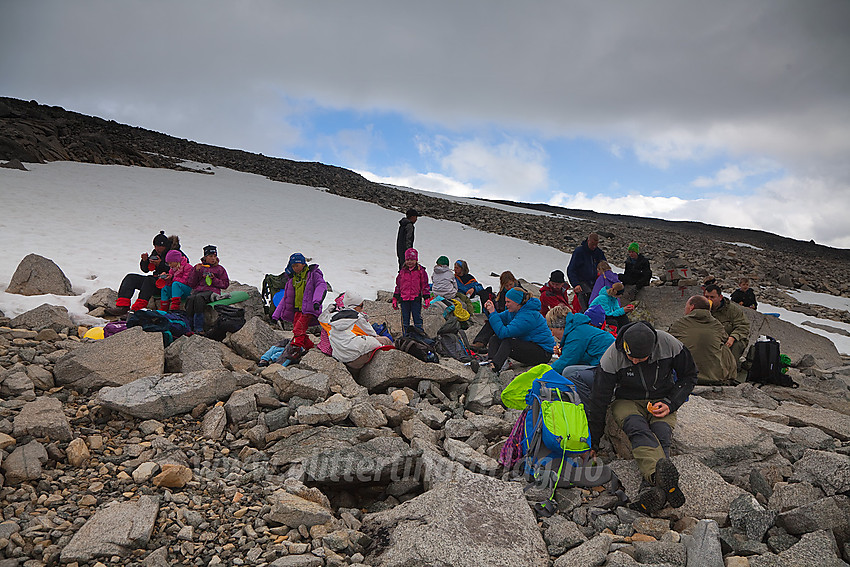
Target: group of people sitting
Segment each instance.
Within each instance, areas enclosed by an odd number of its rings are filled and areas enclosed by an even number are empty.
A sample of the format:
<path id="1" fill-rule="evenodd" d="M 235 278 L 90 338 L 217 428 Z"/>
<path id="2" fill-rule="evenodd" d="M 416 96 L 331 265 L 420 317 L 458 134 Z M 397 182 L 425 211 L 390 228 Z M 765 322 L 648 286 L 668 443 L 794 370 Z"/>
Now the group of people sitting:
<path id="1" fill-rule="evenodd" d="M 181 311 L 185 300 L 185 310 L 194 333 L 204 333 L 204 308 L 210 302 L 218 298 L 231 283 L 224 267 L 220 265 L 216 245 L 204 246 L 200 261 L 193 266 L 181 250 L 178 236 L 167 236 L 163 230 L 153 238 L 153 252 L 141 254 L 140 269 L 145 274 L 127 274 L 121 282 L 115 306 L 107 309 L 107 315 L 122 316 L 131 311 L 137 311 L 148 307 L 155 292 L 159 291 L 160 311 Z M 137 300 L 131 304 L 132 296 L 138 289 L 139 293 Z"/>

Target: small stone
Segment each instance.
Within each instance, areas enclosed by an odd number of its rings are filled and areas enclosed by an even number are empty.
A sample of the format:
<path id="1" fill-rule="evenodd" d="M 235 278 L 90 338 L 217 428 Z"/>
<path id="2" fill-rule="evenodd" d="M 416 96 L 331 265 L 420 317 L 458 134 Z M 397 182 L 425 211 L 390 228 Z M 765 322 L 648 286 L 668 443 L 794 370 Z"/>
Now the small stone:
<path id="1" fill-rule="evenodd" d="M 138 484 L 144 483 L 151 479 L 160 469 L 160 467 L 158 463 L 148 461 L 141 464 L 133 471 L 132 478 Z"/>
<path id="2" fill-rule="evenodd" d="M 186 466 L 173 464 L 166 464 L 162 466 L 162 472 L 154 477 L 153 482 L 157 487 L 174 488 L 183 488 L 193 477 L 192 470 Z"/>
<path id="3" fill-rule="evenodd" d="M 192 541 L 194 538 L 194 529 L 191 525 L 187 525 L 180 529 L 176 537 L 181 540 L 188 541 Z"/>
<path id="4" fill-rule="evenodd" d="M 409 397 L 405 391 L 400 389 L 392 391 L 391 396 L 394 401 L 395 401 L 406 405 L 410 403 Z"/>
<path id="5" fill-rule="evenodd" d="M 78 504 L 81 506 L 93 506 L 97 504 L 97 499 L 94 495 L 86 494 L 79 499 Z"/>
<path id="6" fill-rule="evenodd" d="M 79 467 L 85 464 L 92 458 L 84 440 L 80 438 L 74 438 L 69 444 L 66 450 L 68 461 L 73 467 Z"/>

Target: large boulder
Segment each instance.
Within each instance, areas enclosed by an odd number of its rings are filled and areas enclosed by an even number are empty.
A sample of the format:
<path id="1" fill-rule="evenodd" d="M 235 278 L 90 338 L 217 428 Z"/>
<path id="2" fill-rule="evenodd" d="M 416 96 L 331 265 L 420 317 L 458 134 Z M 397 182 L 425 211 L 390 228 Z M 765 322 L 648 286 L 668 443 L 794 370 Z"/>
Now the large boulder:
<path id="1" fill-rule="evenodd" d="M 25 404 L 20 412 L 14 419 L 14 437 L 19 438 L 25 435 L 31 435 L 35 437 L 48 437 L 52 440 L 61 441 L 70 441 L 72 437 L 72 431 L 67 418 L 64 413 L 61 401 L 55 398 L 44 396 Z"/>
<path id="2" fill-rule="evenodd" d="M 772 436 L 741 417 L 732 415 L 727 408 L 698 396 L 693 395 L 677 410 L 677 421 L 673 436 L 673 448 L 679 452 L 699 456 L 709 467 L 730 470 L 737 468 L 749 470 L 749 466 L 756 461 L 760 461 L 777 453 Z"/>
<path id="3" fill-rule="evenodd" d="M 225 341 L 238 355 L 251 360 L 258 361 L 262 355 L 273 345 L 282 340 L 283 334 L 277 331 L 265 322 L 262 318 L 256 316 L 246 321 L 248 322 L 238 331 L 229 336 Z"/>
<path id="4" fill-rule="evenodd" d="M 224 370 L 225 366 L 223 362 L 222 344 L 197 334 L 192 335 L 180 337 L 165 349 L 165 371 L 171 373 L 186 373 L 201 370 Z"/>
<path id="5" fill-rule="evenodd" d="M 6 484 L 12 485 L 16 485 L 26 481 L 35 481 L 40 479 L 42 475 L 42 466 L 48 459 L 48 454 L 44 447 L 37 441 L 34 440 L 24 445 L 17 446 L 11 454 L 3 460 L 2 467 L 4 471 Z"/>
<path id="6" fill-rule="evenodd" d="M 84 345 L 68 353 L 58 360 L 53 373 L 58 385 L 70 384 L 79 389 L 95 389 L 105 386 L 120 386 L 146 376 L 161 374 L 164 369 L 164 348 L 162 334 L 145 332 L 139 327 L 133 327 L 105 339 Z"/>
<path id="7" fill-rule="evenodd" d="M 74 295 L 71 283 L 59 267 L 51 260 L 35 254 L 29 254 L 21 261 L 13 275 L 6 292 L 16 294 L 29 296 L 49 294 L 69 296 Z"/>
<path id="8" fill-rule="evenodd" d="M 776 524 L 785 529 L 789 534 L 800 535 L 822 529 L 831 529 L 838 540 L 844 543 L 850 542 L 850 498 L 843 495 L 836 495 L 807 504 L 782 513 L 777 516 Z"/>
<path id="9" fill-rule="evenodd" d="M 119 387 L 109 387 L 101 389 L 98 393 L 96 399 L 98 403 L 107 408 L 143 419 L 161 419 L 189 412 L 198 405 L 228 398 L 239 386 L 239 377 L 236 373 L 228 371 L 203 370 L 184 374 L 155 375 L 144 377 Z"/>
<path id="10" fill-rule="evenodd" d="M 850 492 L 850 456 L 832 452 L 807 449 L 802 458 L 795 462 L 793 466 L 794 473 L 791 480 L 802 481 L 808 481 L 822 489 L 827 496 Z"/>
<path id="11" fill-rule="evenodd" d="M 363 443 L 380 436 L 393 435 L 390 431 L 377 429 L 337 426 L 332 427 L 299 425 L 290 427 L 291 433 L 277 442 L 266 451 L 273 455 L 270 462 L 272 466 L 285 466 L 290 464 L 306 462 L 311 459 L 315 459 L 317 455 L 351 447 Z"/>
<path id="12" fill-rule="evenodd" d="M 421 451 L 413 449 L 399 437 L 382 436 L 353 446 L 319 452 L 302 462 L 305 481 L 314 484 L 333 485 L 384 484 L 411 476 L 416 469 L 416 460 Z"/>
<path id="13" fill-rule="evenodd" d="M 148 543 L 152 534 L 159 511 L 159 501 L 157 497 L 143 495 L 136 501 L 114 502 L 98 511 L 76 532 L 71 540 L 61 551 L 60 560 L 64 563 L 79 561 L 89 561 L 97 557 L 128 556 L 135 548 L 144 548 Z"/>
<path id="14" fill-rule="evenodd" d="M 825 408 L 818 408 L 787 401 L 781 403 L 776 412 L 788 416 L 792 425 L 817 427 L 832 436 L 844 441 L 850 440 L 850 416 Z"/>
<path id="15" fill-rule="evenodd" d="M 298 368 L 288 367 L 280 367 L 271 377 L 278 396 L 281 400 L 286 401 L 295 396 L 305 399 L 313 400 L 326 398 L 330 390 L 329 385 L 329 378 L 326 374 Z"/>
<path id="16" fill-rule="evenodd" d="M 406 353 L 399 350 L 390 350 L 388 351 L 378 351 L 374 356 L 371 362 L 362 369 L 358 378 L 359 383 L 373 393 L 382 393 L 389 387 L 415 386 L 420 380 L 428 380 L 440 384 L 460 381 L 461 377 L 456 373 L 437 364 L 423 362 Z"/>
<path id="17" fill-rule="evenodd" d="M 65 307 L 43 304 L 35 308 L 19 315 L 11 320 L 10 325 L 13 327 L 22 327 L 38 331 L 49 328 L 59 332 L 68 329 L 73 328 L 74 324 L 70 318 L 68 311 Z"/>
<path id="18" fill-rule="evenodd" d="M 461 482 L 446 482 L 413 499 L 390 510 L 366 515 L 361 529 L 372 536 L 376 543 L 368 559 L 368 564 L 386 567 L 408 565 L 451 565 L 455 567 L 477 567 L 483 565 L 494 567 L 536 566 L 545 567 L 550 563 L 547 549 L 533 513 L 524 496 L 520 485 L 478 475 Z"/>
<path id="19" fill-rule="evenodd" d="M 368 393 L 364 387 L 357 383 L 345 365 L 332 357 L 326 355 L 316 348 L 307 352 L 302 358 L 296 367 L 305 368 L 328 376 L 329 380 L 329 387 L 334 391 L 338 391 L 348 398 L 356 398 L 364 395 Z"/>

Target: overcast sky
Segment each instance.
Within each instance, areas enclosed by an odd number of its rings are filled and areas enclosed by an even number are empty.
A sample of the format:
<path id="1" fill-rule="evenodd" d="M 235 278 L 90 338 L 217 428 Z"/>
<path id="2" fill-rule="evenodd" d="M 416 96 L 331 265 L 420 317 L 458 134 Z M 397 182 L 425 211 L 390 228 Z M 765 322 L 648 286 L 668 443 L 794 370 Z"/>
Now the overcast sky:
<path id="1" fill-rule="evenodd" d="M 382 1 L 84 1 L 2 0 L 0 6 L 0 94 L 58 106 L 206 143 L 299 160 L 316 160 L 353 169 L 373 179 L 458 195 L 506 198 L 597 210 L 763 229 L 802 239 L 850 249 L 850 3 L 846 1 L 636 1 L 632 2 Z"/>

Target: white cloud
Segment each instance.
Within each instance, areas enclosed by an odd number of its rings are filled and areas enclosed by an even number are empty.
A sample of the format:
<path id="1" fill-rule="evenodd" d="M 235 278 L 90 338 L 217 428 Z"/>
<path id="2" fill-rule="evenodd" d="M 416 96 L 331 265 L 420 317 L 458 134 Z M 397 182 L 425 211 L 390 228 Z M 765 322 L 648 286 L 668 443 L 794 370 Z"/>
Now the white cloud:
<path id="1" fill-rule="evenodd" d="M 413 173 L 385 176 L 381 176 L 368 171 L 357 171 L 365 178 L 374 182 L 418 189 L 449 195 L 463 197 L 481 197 L 480 192 L 470 185 L 438 173 Z"/>
<path id="2" fill-rule="evenodd" d="M 777 165 L 765 160 L 746 164 L 742 166 L 737 164 L 728 164 L 711 177 L 701 176 L 691 182 L 691 186 L 703 188 L 722 187 L 726 189 L 734 189 L 740 187 L 747 178 L 778 170 Z"/>
<path id="3" fill-rule="evenodd" d="M 662 218 L 670 220 L 695 220 L 717 225 L 757 229 L 803 240 L 813 239 L 822 244 L 842 248 L 850 248 L 850 237 L 847 233 L 846 211 L 850 209 L 850 186 L 836 187 L 829 181 L 819 178 L 786 177 L 766 183 L 747 196 L 738 196 L 725 194 L 703 199 L 687 200 L 676 197 L 656 197 L 640 195 L 613 197 L 602 195 L 590 196 L 583 193 L 572 195 L 558 193 L 550 200 L 550 204 L 576 209 L 587 209 L 600 212 Z"/>

